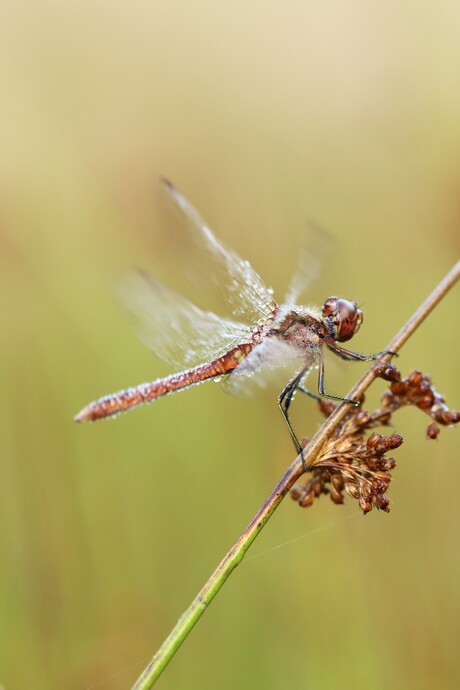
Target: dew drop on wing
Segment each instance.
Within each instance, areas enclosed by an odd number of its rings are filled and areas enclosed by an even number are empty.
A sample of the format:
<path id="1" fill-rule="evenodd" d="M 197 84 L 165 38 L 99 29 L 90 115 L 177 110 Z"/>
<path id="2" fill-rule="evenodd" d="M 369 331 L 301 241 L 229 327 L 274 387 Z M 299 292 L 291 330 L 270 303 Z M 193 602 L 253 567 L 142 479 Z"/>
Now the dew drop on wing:
<path id="1" fill-rule="evenodd" d="M 224 384 L 227 391 L 233 394 L 247 396 L 256 390 L 271 385 L 281 390 L 290 378 L 305 365 L 305 355 L 285 341 L 275 338 L 266 338 L 258 344 L 230 374 Z"/>

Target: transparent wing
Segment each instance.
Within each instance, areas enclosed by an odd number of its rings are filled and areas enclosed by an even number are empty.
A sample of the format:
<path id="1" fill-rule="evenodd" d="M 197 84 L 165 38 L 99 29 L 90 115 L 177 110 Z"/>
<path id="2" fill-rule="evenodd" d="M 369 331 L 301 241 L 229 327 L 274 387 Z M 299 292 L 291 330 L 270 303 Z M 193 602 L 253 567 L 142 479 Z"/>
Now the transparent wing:
<path id="1" fill-rule="evenodd" d="M 211 312 L 202 311 L 187 299 L 181 296 L 143 272 L 135 272 L 119 288 L 117 292 L 130 321 L 143 342 L 161 359 L 174 367 L 187 368 L 218 358 L 239 343 L 249 341 L 251 330 L 248 326 L 228 319 L 222 318 Z"/>
<path id="2" fill-rule="evenodd" d="M 212 290 L 212 294 L 217 294 L 237 318 L 255 324 L 270 319 L 276 307 L 271 289 L 266 286 L 261 278 L 248 261 L 243 260 L 233 251 L 218 240 L 195 209 L 175 188 L 168 180 L 162 180 L 166 191 L 178 211 L 185 226 L 186 236 L 182 240 L 190 243 L 193 250 L 199 250 L 195 263 L 191 259 L 187 263 L 188 276 L 196 283 L 207 291 Z"/>
<path id="3" fill-rule="evenodd" d="M 225 389 L 232 394 L 249 394 L 257 387 L 264 387 L 277 384 L 279 391 L 283 388 L 296 372 L 307 366 L 311 366 L 315 363 L 317 352 L 312 350 L 301 351 L 277 337 L 267 337 L 258 345 L 252 351 L 228 377 L 224 383 Z"/>
<path id="4" fill-rule="evenodd" d="M 335 243 L 334 238 L 322 227 L 310 221 L 309 225 L 308 244 L 303 247 L 300 252 L 297 268 L 291 279 L 290 284 L 285 297 L 285 303 L 290 306 L 302 303 L 307 291 L 314 282 L 319 278 L 322 267 L 331 251 Z"/>

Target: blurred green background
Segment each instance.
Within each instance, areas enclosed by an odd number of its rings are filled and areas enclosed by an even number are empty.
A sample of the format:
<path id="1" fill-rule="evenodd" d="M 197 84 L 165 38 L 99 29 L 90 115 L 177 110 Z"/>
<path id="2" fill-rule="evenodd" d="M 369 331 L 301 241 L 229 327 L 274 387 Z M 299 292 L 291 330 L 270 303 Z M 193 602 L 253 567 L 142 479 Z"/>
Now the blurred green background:
<path id="1" fill-rule="evenodd" d="M 132 266 L 143 265 L 180 290 L 186 290 L 169 238 L 169 220 L 161 207 L 157 178 L 166 174 L 201 211 L 218 235 L 252 263 L 282 299 L 310 218 L 337 236 L 337 248 L 311 292 L 312 303 L 336 292 L 364 303 L 365 323 L 353 346 L 365 353 L 381 349 L 453 264 L 459 254 L 460 178 L 460 7 L 458 3 L 276 2 L 74 2 L 6 0 L 0 9 L 0 287 L 1 312 L 0 683 L 6 688 L 124 689 L 130 686 L 177 619 L 291 461 L 294 451 L 275 402 L 276 389 L 243 401 L 226 395 L 214 384 L 196 388 L 110 422 L 76 426 L 71 418 L 83 405 L 101 395 L 170 373 L 133 335 L 110 292 L 120 275 Z M 398 450 L 391 515 L 372 513 L 364 519 L 353 501 L 339 508 L 325 498 L 308 511 L 286 500 L 175 659 L 159 683 L 164 688 L 449 688 L 459 688 L 460 590 L 458 491 L 460 476 L 457 430 L 444 429 L 436 442 L 424 441 L 428 418 L 407 409 L 394 420 L 407 442 Z M 404 349 L 398 363 L 404 373 L 417 367 L 430 374 L 452 407 L 459 406 L 458 376 L 459 290 L 452 291 Z M 328 362 L 329 387 L 344 393 L 364 369 L 362 365 Z M 316 429 L 320 418 L 307 399 L 296 401 L 295 427 L 307 436 Z M 377 382 L 369 400 L 375 403 L 384 386 Z"/>

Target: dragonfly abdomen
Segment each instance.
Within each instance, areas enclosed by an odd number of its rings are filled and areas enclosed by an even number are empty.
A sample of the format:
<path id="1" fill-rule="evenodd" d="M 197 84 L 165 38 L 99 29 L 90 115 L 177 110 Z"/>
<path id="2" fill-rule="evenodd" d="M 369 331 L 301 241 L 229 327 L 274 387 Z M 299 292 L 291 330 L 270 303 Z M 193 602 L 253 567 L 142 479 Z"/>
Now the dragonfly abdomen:
<path id="1" fill-rule="evenodd" d="M 142 404 L 151 402 L 170 393 L 184 389 L 210 379 L 227 374 L 234 370 L 238 365 L 249 353 L 255 345 L 249 343 L 245 343 L 237 346 L 221 357 L 211 362 L 203 364 L 189 370 L 121 391 L 105 396 L 83 408 L 74 418 L 76 422 L 93 421 L 121 413 Z"/>

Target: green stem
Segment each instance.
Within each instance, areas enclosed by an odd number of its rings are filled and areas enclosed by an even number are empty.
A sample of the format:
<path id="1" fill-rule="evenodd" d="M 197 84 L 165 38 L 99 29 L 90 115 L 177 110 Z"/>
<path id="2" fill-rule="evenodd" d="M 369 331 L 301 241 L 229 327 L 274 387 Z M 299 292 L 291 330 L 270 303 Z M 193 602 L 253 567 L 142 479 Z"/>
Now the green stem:
<path id="1" fill-rule="evenodd" d="M 246 552 L 252 543 L 295 482 L 303 472 L 300 455 L 285 473 L 275 488 L 247 527 L 220 563 L 184 614 L 179 619 L 176 625 L 157 652 L 131 690 L 145 690 L 151 687 L 204 612 L 232 572 L 242 560 Z"/>
<path id="2" fill-rule="evenodd" d="M 132 690 L 149 690 L 153 685 L 232 572 L 242 560 L 246 552 L 288 492 L 304 471 L 299 455 L 285 473 L 255 516 L 210 577 L 189 607 L 182 616 L 134 685 Z M 392 340 L 387 349 L 396 353 L 447 292 L 460 277 L 460 260 Z M 324 443 L 349 410 L 351 403 L 344 403 L 338 406 L 313 437 L 303 452 L 307 466 L 313 465 Z M 377 376 L 376 370 L 378 363 L 391 360 L 391 354 L 385 354 L 369 369 L 347 395 L 349 399 L 359 399 Z"/>

